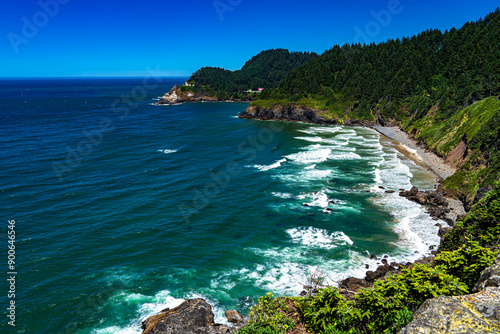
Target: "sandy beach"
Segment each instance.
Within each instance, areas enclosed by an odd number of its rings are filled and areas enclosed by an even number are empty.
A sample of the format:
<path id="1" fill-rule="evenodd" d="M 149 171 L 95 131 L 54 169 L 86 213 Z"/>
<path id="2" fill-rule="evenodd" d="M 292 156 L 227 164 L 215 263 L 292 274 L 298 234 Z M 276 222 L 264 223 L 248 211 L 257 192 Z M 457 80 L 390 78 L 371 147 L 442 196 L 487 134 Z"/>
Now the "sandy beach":
<path id="1" fill-rule="evenodd" d="M 372 127 L 377 131 L 387 137 L 397 142 L 402 146 L 401 148 L 409 152 L 411 158 L 421 161 L 422 164 L 428 168 L 442 180 L 444 180 L 455 173 L 456 169 L 447 165 L 442 158 L 439 157 L 435 154 L 418 146 L 416 142 L 412 139 L 403 131 L 396 127 Z"/>
<path id="2" fill-rule="evenodd" d="M 405 151 L 406 155 L 417 163 L 431 170 L 440 180 L 444 180 L 454 174 L 456 170 L 445 163 L 443 159 L 431 152 L 418 146 L 415 140 L 411 139 L 407 134 L 397 127 L 372 127 L 377 131 L 388 138 L 393 140 L 397 143 L 400 150 Z M 466 214 L 462 201 L 450 198 L 448 198 L 449 208 L 453 211 L 447 216 L 454 221 L 459 217 Z"/>

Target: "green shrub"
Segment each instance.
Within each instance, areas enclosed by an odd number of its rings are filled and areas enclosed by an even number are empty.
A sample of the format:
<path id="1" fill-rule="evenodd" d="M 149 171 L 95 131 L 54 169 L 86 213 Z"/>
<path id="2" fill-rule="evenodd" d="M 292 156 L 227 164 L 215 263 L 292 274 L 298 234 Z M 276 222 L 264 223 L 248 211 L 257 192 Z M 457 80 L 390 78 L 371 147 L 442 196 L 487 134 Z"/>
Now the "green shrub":
<path id="1" fill-rule="evenodd" d="M 372 289 L 361 289 L 359 293 L 355 296 L 356 307 L 362 311 L 367 332 L 378 333 L 395 333 L 411 320 L 410 314 L 416 310 L 425 300 L 442 295 L 461 295 L 468 292 L 467 286 L 457 278 L 450 275 L 438 268 L 433 268 L 420 264 L 416 264 L 411 268 L 404 268 L 400 274 L 390 275 L 384 280 L 376 281 Z"/>
<path id="2" fill-rule="evenodd" d="M 335 333 L 334 329 L 339 330 L 343 333 L 355 333 L 352 328 L 362 320 L 361 314 L 358 310 L 354 308 L 354 302 L 348 301 L 340 294 L 338 289 L 331 287 L 327 287 L 314 296 L 306 299 L 298 305 L 301 312 L 307 328 L 311 330 L 315 333 L 327 333 L 325 332 Z"/>
<path id="3" fill-rule="evenodd" d="M 469 241 L 457 250 L 453 251 L 444 251 L 437 255 L 435 259 L 436 266 L 449 274 L 460 278 L 460 280 L 466 284 L 470 291 L 474 287 L 478 280 L 482 271 L 493 264 L 498 253 L 491 250 L 491 249 L 480 246 L 479 242 L 467 240 Z"/>
<path id="4" fill-rule="evenodd" d="M 498 248 L 500 237 L 500 180 L 495 183 L 493 189 L 483 199 L 473 206 L 469 213 L 463 218 L 458 221 L 451 232 L 446 235 L 440 247 L 444 251 L 450 251 L 458 249 L 469 240 L 476 241 L 483 247 L 494 248 Z"/>
<path id="5" fill-rule="evenodd" d="M 281 334 L 282 332 L 278 329 L 273 328 L 272 326 L 267 323 L 260 322 L 255 324 L 254 324 L 241 328 L 238 332 L 238 334 Z"/>
<path id="6" fill-rule="evenodd" d="M 294 312 L 293 301 L 289 298 L 275 298 L 271 292 L 261 297 L 260 297 L 256 305 L 251 308 L 251 312 L 249 318 L 249 326 L 241 329 L 238 334 L 286 334 L 288 330 L 293 330 L 296 324 L 289 315 Z"/>

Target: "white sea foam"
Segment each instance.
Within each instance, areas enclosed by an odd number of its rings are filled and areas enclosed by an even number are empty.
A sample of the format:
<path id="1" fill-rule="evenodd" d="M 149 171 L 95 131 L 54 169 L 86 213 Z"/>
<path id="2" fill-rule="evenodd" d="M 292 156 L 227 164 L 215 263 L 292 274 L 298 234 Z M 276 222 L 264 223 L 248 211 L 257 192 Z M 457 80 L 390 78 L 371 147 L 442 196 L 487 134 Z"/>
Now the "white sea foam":
<path id="1" fill-rule="evenodd" d="M 147 296 L 137 293 L 127 294 L 123 292 L 118 295 L 111 298 L 110 302 L 114 304 L 121 304 L 126 303 L 138 306 L 135 312 L 135 319 L 132 320 L 131 323 L 123 327 L 113 326 L 94 330 L 92 334 L 139 334 L 143 332 L 140 329 L 142 321 L 148 317 L 156 314 L 166 308 L 174 308 L 180 305 L 185 300 L 175 298 L 170 295 L 170 291 L 165 290 L 160 292 L 153 296 Z"/>
<path id="2" fill-rule="evenodd" d="M 302 164 L 308 164 L 319 163 L 323 162 L 327 160 L 328 156 L 331 152 L 331 149 L 321 148 L 323 149 L 317 149 L 317 147 L 313 147 L 315 148 L 308 151 L 304 151 L 296 153 L 286 156 L 287 159 L 295 163 Z"/>
<path id="3" fill-rule="evenodd" d="M 350 139 L 356 135 L 350 134 L 340 134 L 336 136 L 335 135 L 335 139 L 339 141 L 345 141 L 343 142 L 348 141 L 346 142 L 350 141 Z"/>
<path id="4" fill-rule="evenodd" d="M 272 192 L 272 194 L 273 196 L 278 197 L 284 199 L 290 199 L 295 197 L 293 195 L 288 193 Z"/>
<path id="5" fill-rule="evenodd" d="M 337 232 L 331 233 L 325 230 L 312 227 L 302 227 L 298 228 L 290 229 L 286 231 L 292 239 L 292 243 L 297 243 L 309 247 L 317 247 L 325 249 L 332 249 L 337 247 L 340 245 L 353 245 L 352 240 L 346 235 L 342 232 Z"/>
<path id="6" fill-rule="evenodd" d="M 141 326 L 142 321 L 151 316 L 157 314 L 161 311 L 167 308 L 175 308 L 188 299 L 195 298 L 201 298 L 206 300 L 212 307 L 216 322 L 224 324 L 228 324 L 226 317 L 224 315 L 224 310 L 220 307 L 218 302 L 204 296 L 194 293 L 190 293 L 186 295 L 181 299 L 172 297 L 169 290 L 159 291 L 155 296 L 148 296 L 137 293 L 127 294 L 123 292 L 118 295 L 111 298 L 110 302 L 114 304 L 121 304 L 125 303 L 131 305 L 137 305 L 135 312 L 135 318 L 128 324 L 122 327 L 116 326 L 111 326 L 93 330 L 91 334 L 138 334 L 142 333 Z"/>
<path id="7" fill-rule="evenodd" d="M 325 144 L 329 144 L 332 145 L 337 148 L 341 147 L 342 146 L 348 146 L 349 144 L 349 140 L 339 140 L 335 138 L 329 138 L 331 139 L 326 139 L 322 142 Z"/>
<path id="8" fill-rule="evenodd" d="M 342 232 L 334 232 L 314 227 L 287 228 L 286 232 L 290 237 L 290 247 L 277 247 L 266 249 L 250 249 L 257 255 L 261 257 L 260 264 L 246 270 L 244 277 L 249 277 L 256 286 L 282 294 L 296 294 L 303 290 L 303 283 L 307 283 L 308 273 L 320 267 L 333 282 L 350 276 L 364 277 L 367 264 L 372 271 L 380 265 L 383 258 L 390 262 L 402 263 L 415 260 L 429 253 L 429 245 L 439 245 L 438 228 L 421 206 L 397 195 L 397 193 L 389 194 L 384 191 L 411 187 L 415 166 L 412 162 L 402 161 L 401 156 L 394 147 L 381 144 L 379 134 L 367 129 L 356 129 L 312 127 L 301 131 L 324 139 L 306 140 L 318 144 L 306 146 L 304 151 L 286 157 L 293 163 L 308 164 L 303 169 L 291 174 L 275 175 L 291 187 L 309 186 L 322 178 L 314 179 L 314 173 L 323 172 L 325 177 L 340 173 L 340 169 L 322 169 L 321 164 L 329 159 L 363 159 L 373 175 L 373 189 L 377 194 L 370 199 L 383 210 L 389 212 L 394 218 L 391 228 L 399 235 L 398 247 L 390 254 L 376 254 L 378 259 L 370 259 L 370 253 L 366 252 L 359 253 L 349 248 L 354 242 Z M 361 204 L 352 203 L 335 199 L 335 204 L 330 203 L 334 197 L 342 197 L 342 192 L 353 192 L 357 190 L 326 185 L 321 191 L 312 193 L 302 193 L 291 198 L 314 208 L 325 211 L 328 207 L 340 214 L 351 211 L 359 213 L 364 209 Z M 347 248 L 346 257 L 341 260 L 320 257 L 318 249 L 332 250 L 342 246 Z M 378 188 L 382 185 L 385 189 Z"/>
<path id="9" fill-rule="evenodd" d="M 310 206 L 314 207 L 327 208 L 329 205 L 329 199 L 325 189 L 321 190 L 321 191 L 310 194 L 309 196 L 312 200 L 312 201 L 308 203 L 304 203 Z"/>
<path id="10" fill-rule="evenodd" d="M 255 168 L 261 171 L 266 171 L 280 167 L 282 164 L 283 163 L 287 161 L 287 159 L 282 159 L 270 165 L 252 165 L 246 166 L 244 167 L 251 168 Z"/>
<path id="11" fill-rule="evenodd" d="M 413 174 L 410 168 L 419 168 L 410 161 L 404 161 L 400 159 L 401 154 L 394 148 L 385 148 L 383 158 L 384 160 L 379 163 L 373 173 L 375 184 L 370 188 L 380 196 L 373 198 L 374 203 L 390 210 L 391 215 L 395 218 L 396 224 L 393 229 L 399 236 L 398 245 L 407 251 L 403 258 L 397 259 L 397 261 L 412 261 L 417 259 L 422 256 L 430 254 L 429 246 L 438 245 L 441 240 L 437 234 L 439 229 L 431 219 L 422 206 L 399 196 L 395 193 L 391 194 L 384 193 L 387 189 L 396 190 L 400 188 L 410 189 L 412 185 Z M 446 225 L 445 221 L 440 224 Z M 384 189 L 380 188 L 382 185 Z"/>
<path id="12" fill-rule="evenodd" d="M 298 130 L 301 132 L 308 134 L 316 135 L 319 134 L 331 133 L 335 133 L 342 129 L 341 127 L 337 127 L 333 126 L 334 127 L 313 127 L 306 129 Z"/>
<path id="13" fill-rule="evenodd" d="M 295 137 L 295 139 L 296 139 L 312 142 L 322 142 L 324 139 L 320 137 L 316 137 L 318 136 L 314 137 Z"/>
<path id="14" fill-rule="evenodd" d="M 362 159 L 362 157 L 360 155 L 353 152 L 348 152 L 344 153 L 340 152 L 334 152 L 328 156 L 328 159 L 337 160 L 351 160 Z"/>
<path id="15" fill-rule="evenodd" d="M 369 262 L 369 256 L 363 255 L 349 249 L 346 258 L 336 260 L 326 259 L 316 254 L 314 255 L 304 251 L 304 247 L 293 247 L 280 248 L 279 247 L 268 249 L 248 249 L 259 256 L 265 261 L 265 265 L 260 265 L 255 270 L 251 270 L 247 277 L 255 282 L 255 285 L 278 294 L 296 295 L 303 290 L 303 286 L 307 284 L 310 275 L 318 270 L 322 270 L 327 278 L 327 283 L 335 285 L 337 281 L 349 277 L 364 277 L 365 271 L 364 264 Z"/>
<path id="16" fill-rule="evenodd" d="M 325 178 L 331 175 L 333 171 L 329 170 L 307 169 L 299 174 L 302 175 L 307 179 L 318 179 Z"/>
<path id="17" fill-rule="evenodd" d="M 178 152 L 178 150 L 176 149 L 161 149 L 163 150 L 159 150 L 157 151 L 165 154 L 170 154 Z"/>

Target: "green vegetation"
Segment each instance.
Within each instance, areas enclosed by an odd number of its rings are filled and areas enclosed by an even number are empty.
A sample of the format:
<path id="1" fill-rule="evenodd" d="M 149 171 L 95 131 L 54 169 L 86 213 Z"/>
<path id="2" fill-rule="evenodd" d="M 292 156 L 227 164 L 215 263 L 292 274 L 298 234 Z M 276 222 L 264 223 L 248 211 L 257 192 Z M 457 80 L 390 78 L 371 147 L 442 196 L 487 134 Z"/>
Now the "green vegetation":
<path id="1" fill-rule="evenodd" d="M 500 92 L 500 9 L 482 19 L 467 23 L 461 28 L 447 31 L 429 30 L 413 37 L 393 40 L 378 44 L 337 46 L 290 72 L 279 85 L 260 94 L 252 104 L 265 108 L 293 105 L 307 106 L 326 118 L 339 120 L 354 119 L 397 123 L 420 142 L 457 165 L 461 169 L 443 183 L 446 189 L 450 189 L 462 200 L 471 204 L 471 209 L 445 237 L 433 262 L 427 265 L 416 264 L 375 282 L 372 288 L 361 289 L 354 297 L 346 298 L 338 288 L 326 287 L 302 297 L 275 297 L 271 294 L 261 297 L 251 312 L 248 326 L 241 329 L 239 334 L 284 334 L 300 327 L 305 328 L 311 333 L 396 333 L 410 321 L 413 314 L 425 300 L 441 295 L 456 296 L 471 292 L 482 271 L 493 264 L 499 253 L 500 235 L 500 100 L 497 96 Z M 478 188 L 492 186 L 493 190 L 472 206 Z"/>
<path id="2" fill-rule="evenodd" d="M 260 98 L 267 99 L 290 99 L 310 96 L 318 100 L 326 100 L 328 105 L 337 103 L 338 99 L 352 103 L 358 101 L 356 112 L 361 117 L 369 119 L 378 114 L 401 121 L 409 119 L 419 119 L 426 115 L 435 105 L 439 105 L 438 119 L 443 119 L 474 102 L 493 95 L 500 90 L 500 11 L 498 10 L 475 22 L 466 23 L 461 29 L 452 29 L 443 33 L 438 30 L 428 30 L 410 38 L 391 40 L 379 44 L 335 46 L 317 58 L 289 73 L 287 77 L 277 88 L 264 93 Z"/>
<path id="3" fill-rule="evenodd" d="M 474 206 L 468 214 L 458 222 L 454 230 L 447 235 L 433 263 L 429 265 L 418 264 L 402 269 L 401 273 L 390 275 L 383 279 L 375 282 L 373 288 L 362 289 L 352 298 L 344 297 L 337 288 L 329 287 L 320 289 L 318 293 L 302 297 L 275 297 L 270 293 L 260 299 L 251 311 L 249 325 L 240 330 L 239 334 L 287 334 L 299 325 L 304 326 L 310 333 L 325 334 L 397 333 L 411 321 L 412 315 L 425 300 L 441 295 L 454 296 L 466 294 L 470 292 L 478 280 L 482 271 L 493 264 L 499 253 L 500 229 L 500 181 L 496 181 L 493 190 Z"/>
<path id="4" fill-rule="evenodd" d="M 458 163 L 462 170 L 446 180 L 444 184 L 449 189 L 454 189 L 458 196 L 465 202 L 471 202 L 479 188 L 491 185 L 500 177 L 500 157 L 498 150 L 500 143 L 500 102 L 495 96 L 477 102 L 470 106 L 455 113 L 447 119 L 439 120 L 431 113 L 414 122 L 410 122 L 403 128 L 408 132 L 415 133 L 415 138 L 424 143 L 435 152 L 442 156 L 447 156 L 462 140 L 464 144 L 464 152 L 460 152 L 450 157 Z"/>
<path id="5" fill-rule="evenodd" d="M 265 334 L 286 334 L 289 330 L 293 330 L 296 324 L 292 317 L 295 312 L 294 298 L 275 298 L 272 293 L 269 293 L 264 296 L 260 297 L 257 304 L 251 310 L 249 325 L 243 328 L 239 332 L 239 334 L 250 334 L 254 333 Z"/>
<path id="6" fill-rule="evenodd" d="M 190 83 L 194 83 L 195 87 L 185 87 L 196 92 L 201 91 L 212 91 L 212 95 L 228 96 L 232 96 L 236 94 L 243 94 L 249 90 L 257 91 L 260 88 L 268 89 L 277 87 L 280 82 L 284 79 L 289 72 L 317 57 L 317 54 L 305 52 L 290 52 L 284 49 L 275 49 L 262 52 L 252 58 L 243 66 L 241 70 L 231 71 L 220 68 L 210 67 L 205 67 L 200 69 L 193 74 L 190 79 Z"/>
<path id="7" fill-rule="evenodd" d="M 463 139 L 466 147 L 463 157 L 452 157 L 461 171 L 444 184 L 446 188 L 455 190 L 456 197 L 471 204 L 478 189 L 485 186 L 491 186 L 500 175 L 500 160 L 498 154 L 500 143 L 500 103 L 497 99 L 500 89 L 500 9 L 475 22 L 469 22 L 459 29 L 454 28 L 443 33 L 439 30 L 427 30 L 413 37 L 391 40 L 377 44 L 335 46 L 318 57 L 290 72 L 278 87 L 264 91 L 252 104 L 267 108 L 285 104 L 308 106 L 325 118 L 342 120 L 351 119 L 397 123 L 405 130 L 414 134 L 417 139 L 443 157 L 449 154 Z"/>
<path id="8" fill-rule="evenodd" d="M 453 251 L 469 240 L 477 243 L 483 247 L 494 249 L 499 248 L 500 236 L 500 181 L 497 181 L 495 187 L 483 199 L 473 206 L 470 212 L 462 219 L 458 221 L 451 232 L 446 235 L 441 245 L 441 249 L 448 251 Z"/>

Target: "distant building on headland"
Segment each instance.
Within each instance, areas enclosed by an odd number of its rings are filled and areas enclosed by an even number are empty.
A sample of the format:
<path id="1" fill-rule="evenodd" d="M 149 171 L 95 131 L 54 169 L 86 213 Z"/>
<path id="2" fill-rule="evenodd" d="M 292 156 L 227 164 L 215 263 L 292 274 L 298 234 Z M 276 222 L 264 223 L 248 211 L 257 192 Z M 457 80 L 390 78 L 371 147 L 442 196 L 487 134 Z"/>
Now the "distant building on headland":
<path id="1" fill-rule="evenodd" d="M 255 90 L 250 90 L 252 89 L 245 91 L 248 93 L 259 93 L 264 91 L 264 88 L 258 88 L 258 90 L 254 91 Z"/>
<path id="2" fill-rule="evenodd" d="M 196 85 L 194 84 L 190 84 L 186 81 L 184 85 L 184 86 L 193 87 Z"/>

